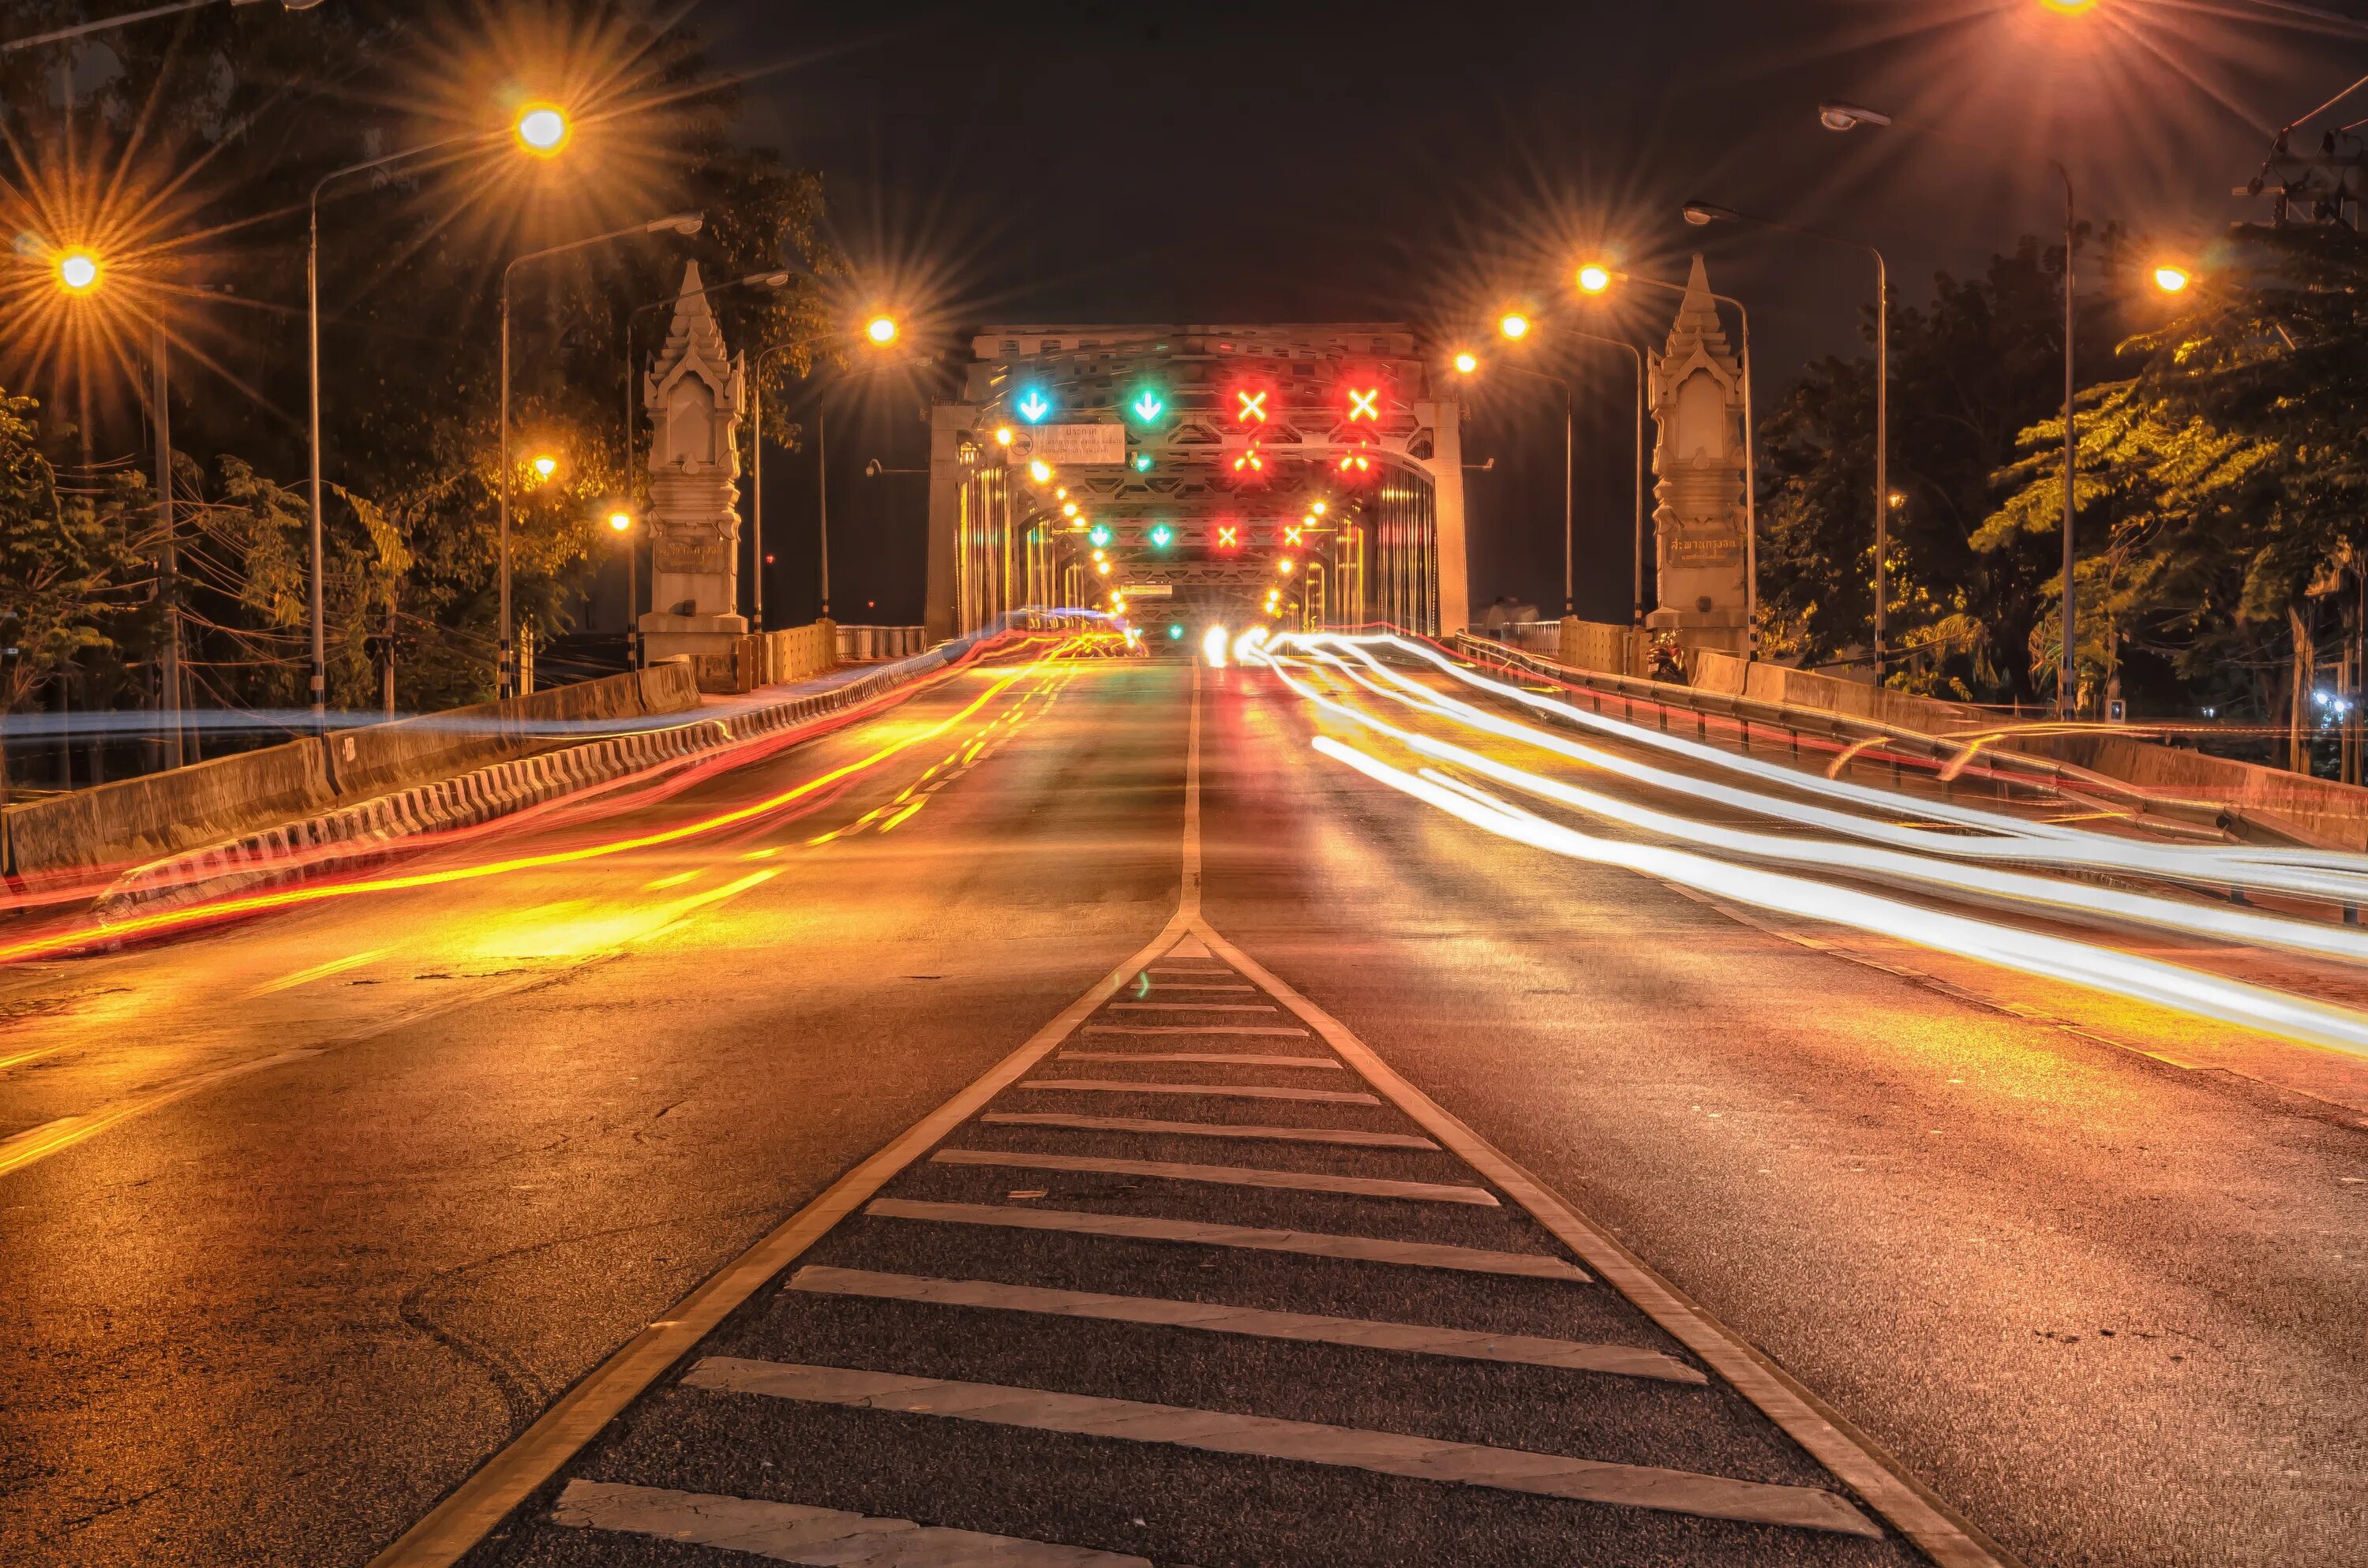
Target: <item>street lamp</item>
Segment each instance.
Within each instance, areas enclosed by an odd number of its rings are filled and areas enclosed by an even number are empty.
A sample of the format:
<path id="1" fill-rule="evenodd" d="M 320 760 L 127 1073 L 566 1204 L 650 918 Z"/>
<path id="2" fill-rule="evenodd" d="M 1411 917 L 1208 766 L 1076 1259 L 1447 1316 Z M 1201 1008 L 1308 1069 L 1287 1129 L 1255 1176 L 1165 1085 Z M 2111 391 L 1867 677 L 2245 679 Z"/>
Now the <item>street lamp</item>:
<path id="1" fill-rule="evenodd" d="M 2158 290 L 2166 293 L 2176 294 L 2185 290 L 2192 280 L 2192 275 L 2188 269 L 2175 264 L 2165 263 L 2155 267 L 2152 274 L 2152 279 Z"/>
<path id="2" fill-rule="evenodd" d="M 322 197 L 331 185 L 342 179 L 391 167 L 464 144 L 488 145 L 510 134 L 526 142 L 525 120 L 548 110 L 529 110 L 511 131 L 464 133 L 332 169 L 314 183 L 308 198 L 307 296 L 309 416 L 309 528 L 310 708 L 316 731 L 325 722 L 325 642 L 324 608 L 324 518 L 322 466 L 319 276 L 320 229 L 319 214 Z M 500 631 L 505 649 L 508 631 L 506 623 Z M 550 152 L 557 152 L 566 140 L 564 134 Z M 507 499 L 507 456 L 505 452 L 504 494 Z M 507 342 L 507 305 L 505 301 L 505 346 Z"/>
<path id="3" fill-rule="evenodd" d="M 543 157 L 552 157 L 564 150 L 573 134 L 573 123 L 560 108 L 547 104 L 534 104 L 523 108 L 515 124 L 513 132 L 520 145 L 530 153 Z"/>
<path id="4" fill-rule="evenodd" d="M 1468 376 L 1475 372 L 1479 367 L 1479 359 L 1473 354 L 1467 351 L 1456 353 L 1452 362 L 1457 373 Z"/>
<path id="5" fill-rule="evenodd" d="M 828 562 L 826 440 L 824 406 L 817 396 L 814 423 L 817 468 L 818 542 L 818 619 L 830 619 Z M 761 369 L 767 358 L 807 344 L 807 340 L 794 339 L 760 350 L 752 361 L 752 380 L 757 388 L 752 432 L 753 532 L 761 540 L 763 506 Z M 871 344 L 883 347 L 894 341 L 898 331 L 892 317 L 876 315 L 863 329 L 863 335 Z M 1044 471 L 1040 479 L 1051 477 L 1051 468 L 1037 463 Z M 761 578 L 762 559 L 759 555 L 758 571 Z"/>
<path id="6" fill-rule="evenodd" d="M 81 295 L 91 291 L 98 284 L 100 270 L 97 259 L 86 250 L 76 248 L 63 253 L 57 261 L 55 270 L 60 286 L 69 294 Z"/>
<path id="7" fill-rule="evenodd" d="M 2062 544 L 2062 645 L 2059 667 L 2058 713 L 2065 718 L 2072 717 L 2078 697 L 2075 650 L 2075 523 L 2078 461 L 2076 390 L 2077 329 L 2074 264 L 2077 235 L 2075 188 L 2066 166 L 2059 160 L 2049 161 L 2062 184 L 2064 200 L 2063 324 L 2062 328 L 2064 446 L 2061 474 L 2063 495 Z M 1882 129 L 1895 123 L 1889 116 L 1853 104 L 1829 102 L 1819 108 L 1820 124 L 1844 133 L 1861 125 Z M 2095 0 L 2043 0 L 2056 10 L 2085 10 Z M 1881 593 L 1884 564 L 1878 551 L 1878 618 L 1882 614 Z M 1880 652 L 1878 648 L 1877 684 L 1881 682 Z M 1878 490 L 1884 487 L 1879 473 Z"/>
<path id="8" fill-rule="evenodd" d="M 1877 330 L 1875 380 L 1874 482 L 1874 600 L 1873 620 L 1873 659 L 1875 684 L 1880 687 L 1885 676 L 1884 642 L 1887 621 L 1889 514 L 1888 445 L 1888 301 L 1887 261 L 1881 250 L 1873 244 L 1824 231 L 1751 215 L 1712 203 L 1692 200 L 1681 209 L 1686 222 L 1700 227 L 1722 222 L 1740 222 L 1789 233 L 1863 251 L 1874 259 L 1877 283 Z M 1876 123 L 1872 119 L 1852 119 L 1850 123 Z M 1839 111 L 1850 106 L 1827 106 Z"/>
<path id="9" fill-rule="evenodd" d="M 1519 340 L 1526 336 L 1530 331 L 1531 324 L 1525 315 L 1516 312 L 1508 312 L 1502 317 L 1498 324 L 1501 335 L 1509 340 Z"/>
<path id="10" fill-rule="evenodd" d="M 634 522 L 632 515 L 622 507 L 610 511 L 606 519 L 608 527 L 618 535 L 625 553 L 628 569 L 628 587 L 625 613 L 625 631 L 626 663 L 629 670 L 638 668 L 638 616 L 637 547 L 631 536 Z"/>
<path id="11" fill-rule="evenodd" d="M 1757 472 L 1749 318 L 1748 310 L 1738 299 L 1713 290 L 1711 298 L 1736 310 L 1739 322 L 1747 457 L 1746 540 L 1748 649 L 1756 657 L 1758 635 L 1757 608 L 1756 520 Z M 1614 281 L 1638 283 L 1683 296 L 1686 286 L 1591 264 L 1580 267 L 1576 279 L 1583 292 L 1603 294 Z M 1634 554 L 1634 619 L 1641 626 L 1644 617 L 1643 560 L 1644 556 L 1643 508 L 1639 504 Z M 1600 281 L 1590 282 L 1590 274 Z"/>
<path id="12" fill-rule="evenodd" d="M 686 237 L 699 234 L 705 220 L 700 213 L 677 213 L 638 224 L 527 253 L 512 259 L 503 269 L 500 291 L 500 381 L 498 497 L 499 523 L 499 597 L 497 635 L 497 695 L 504 699 L 516 696 L 511 617 L 510 497 L 512 483 L 509 421 L 511 286 L 517 269 L 529 263 L 637 235 L 670 233 Z"/>

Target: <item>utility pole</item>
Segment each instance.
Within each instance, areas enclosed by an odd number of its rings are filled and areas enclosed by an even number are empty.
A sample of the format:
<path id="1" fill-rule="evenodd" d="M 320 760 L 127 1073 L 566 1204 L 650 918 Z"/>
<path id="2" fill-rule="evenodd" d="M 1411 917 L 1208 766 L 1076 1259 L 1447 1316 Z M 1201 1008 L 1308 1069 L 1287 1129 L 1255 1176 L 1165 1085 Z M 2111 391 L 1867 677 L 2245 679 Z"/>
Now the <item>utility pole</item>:
<path id="1" fill-rule="evenodd" d="M 160 313 L 152 325 L 155 481 L 160 537 L 158 596 L 165 630 L 160 658 L 160 700 L 164 734 L 164 767 L 179 768 L 184 763 L 176 512 L 173 490 L 173 453 L 169 411 L 169 339 Z"/>

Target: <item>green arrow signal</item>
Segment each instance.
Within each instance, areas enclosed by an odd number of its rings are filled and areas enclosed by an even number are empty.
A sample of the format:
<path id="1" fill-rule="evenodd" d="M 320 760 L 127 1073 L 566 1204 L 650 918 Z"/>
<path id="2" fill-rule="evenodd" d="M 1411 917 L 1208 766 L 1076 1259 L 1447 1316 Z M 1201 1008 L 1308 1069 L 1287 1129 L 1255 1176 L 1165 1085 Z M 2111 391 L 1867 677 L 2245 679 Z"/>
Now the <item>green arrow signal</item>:
<path id="1" fill-rule="evenodd" d="M 1156 418 L 1164 409 L 1164 402 L 1151 391 L 1145 389 L 1131 405 L 1138 419 L 1146 423 Z"/>

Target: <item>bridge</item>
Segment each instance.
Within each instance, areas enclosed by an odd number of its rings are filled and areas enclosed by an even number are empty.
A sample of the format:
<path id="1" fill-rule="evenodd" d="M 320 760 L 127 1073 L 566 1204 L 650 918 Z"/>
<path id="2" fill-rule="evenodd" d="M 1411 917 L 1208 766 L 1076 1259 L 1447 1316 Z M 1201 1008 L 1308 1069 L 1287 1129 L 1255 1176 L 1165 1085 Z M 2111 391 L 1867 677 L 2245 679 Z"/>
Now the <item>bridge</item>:
<path id="1" fill-rule="evenodd" d="M 1385 621 L 1428 633 L 1463 631 L 1470 621 L 1460 389 L 1437 385 L 1441 369 L 1411 329 L 1397 324 L 1235 324 L 986 326 L 974 335 L 961 400 L 931 410 L 927 624 L 938 637 L 968 632 L 1027 605 L 1130 606 L 1147 625 L 1264 622 L 1302 629 Z"/>
<path id="2" fill-rule="evenodd" d="M 1682 681 L 1643 672 L 1639 628 L 1565 621 L 1509 642 L 1470 635 L 1461 372 L 1404 324 L 985 326 L 930 426 L 926 628 L 750 628 L 738 573 L 745 369 L 689 278 L 639 391 L 651 481 L 650 666 L 466 710 L 350 726 L 9 807 L 0 979 L 0 1562 L 88 1565 L 991 1563 L 1034 1568 L 1640 1565 L 1886 1568 L 2356 1562 L 2368 1020 L 2359 1005 L 2368 790 L 1751 660 L 1742 379 L 1700 271 L 1647 369 L 1656 628 L 1684 642 Z"/>

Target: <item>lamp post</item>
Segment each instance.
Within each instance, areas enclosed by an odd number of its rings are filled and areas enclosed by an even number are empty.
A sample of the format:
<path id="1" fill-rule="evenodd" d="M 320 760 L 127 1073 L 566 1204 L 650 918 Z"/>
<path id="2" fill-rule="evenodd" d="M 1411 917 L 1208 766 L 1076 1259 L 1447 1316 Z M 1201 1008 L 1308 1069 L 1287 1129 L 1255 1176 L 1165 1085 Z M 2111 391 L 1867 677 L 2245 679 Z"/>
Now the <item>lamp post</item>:
<path id="1" fill-rule="evenodd" d="M 632 536 L 634 519 L 630 510 L 620 507 L 610 512 L 607 519 L 608 526 L 618 535 L 625 552 L 628 569 L 628 586 L 625 613 L 627 665 L 629 670 L 638 668 L 638 618 L 637 547 Z"/>
<path id="2" fill-rule="evenodd" d="M 329 170 L 313 184 L 308 199 L 307 301 L 309 415 L 309 529 L 310 708 L 316 731 L 325 723 L 325 645 L 324 618 L 324 520 L 322 468 L 319 276 L 320 202 L 328 187 L 339 180 L 403 164 L 466 144 L 483 145 L 511 136 L 532 155 L 553 156 L 564 149 L 571 134 L 566 116 L 553 106 L 529 105 L 507 131 L 465 133 Z"/>
<path id="3" fill-rule="evenodd" d="M 504 268 L 500 291 L 500 381 L 498 504 L 499 522 L 499 597 L 497 637 L 497 695 L 505 699 L 517 695 L 513 657 L 511 603 L 510 495 L 512 485 L 509 420 L 511 287 L 517 268 L 529 263 L 637 235 L 669 232 L 688 237 L 698 233 L 703 225 L 702 214 L 677 213 L 642 223 L 527 253 L 512 259 Z"/>
<path id="4" fill-rule="evenodd" d="M 1746 521 L 1747 620 L 1749 631 L 1748 653 L 1756 657 L 1758 631 L 1756 494 L 1757 490 L 1756 428 L 1754 422 L 1749 317 L 1747 307 L 1736 298 L 1712 290 L 1711 298 L 1736 310 L 1739 321 L 1747 467 Z M 1615 282 L 1638 283 L 1684 296 L 1686 286 L 1589 264 L 1577 269 L 1577 282 L 1583 292 L 1600 295 Z M 1640 498 L 1637 525 L 1634 597 L 1636 622 L 1641 625 L 1644 615 L 1643 560 L 1644 556 L 1643 514 Z M 1640 413 L 1638 468 L 1642 474 Z"/>
<path id="5" fill-rule="evenodd" d="M 752 535 L 757 552 L 757 609 L 761 618 L 763 487 L 762 464 L 762 366 L 768 358 L 803 347 L 815 347 L 815 339 L 793 339 L 761 349 L 752 362 L 752 380 L 757 387 L 752 432 Z M 814 420 L 817 462 L 818 549 L 818 619 L 830 619 L 829 572 L 827 532 L 827 481 L 825 407 L 817 397 Z M 900 328 L 891 316 L 874 316 L 862 330 L 866 340 L 882 347 L 895 342 Z M 802 379 L 811 378 L 811 368 Z"/>
<path id="6" fill-rule="evenodd" d="M 1874 489 L 1875 539 L 1873 652 L 1875 684 L 1882 685 L 1885 672 L 1884 637 L 1887 625 L 1887 560 L 1890 501 L 1888 472 L 1888 296 L 1887 260 L 1878 246 L 1831 233 L 1748 214 L 1718 205 L 1697 201 L 1685 204 L 1682 214 L 1687 222 L 1699 227 L 1720 222 L 1736 222 L 1791 233 L 1861 251 L 1874 258 L 1876 272 L 1877 334 L 1875 374 Z"/>
<path id="7" fill-rule="evenodd" d="M 2062 621 L 2057 710 L 2059 718 L 2072 718 L 2077 707 L 2075 550 L 2076 490 L 2078 471 L 2076 405 L 2077 325 L 2075 286 L 2077 221 L 2074 183 L 2061 160 L 2050 160 L 2050 165 L 2061 182 L 2064 199 L 2063 324 L 2062 328 L 2064 443 L 2061 473 L 2063 495 L 2062 546 Z M 1849 103 L 1830 102 L 1819 106 L 1818 121 L 1829 131 L 1845 133 L 1861 126 L 1881 130 L 1896 123 L 1888 114 Z M 2083 10 L 2094 0 L 2065 5 L 2064 0 L 2045 0 L 2056 9 Z"/>

